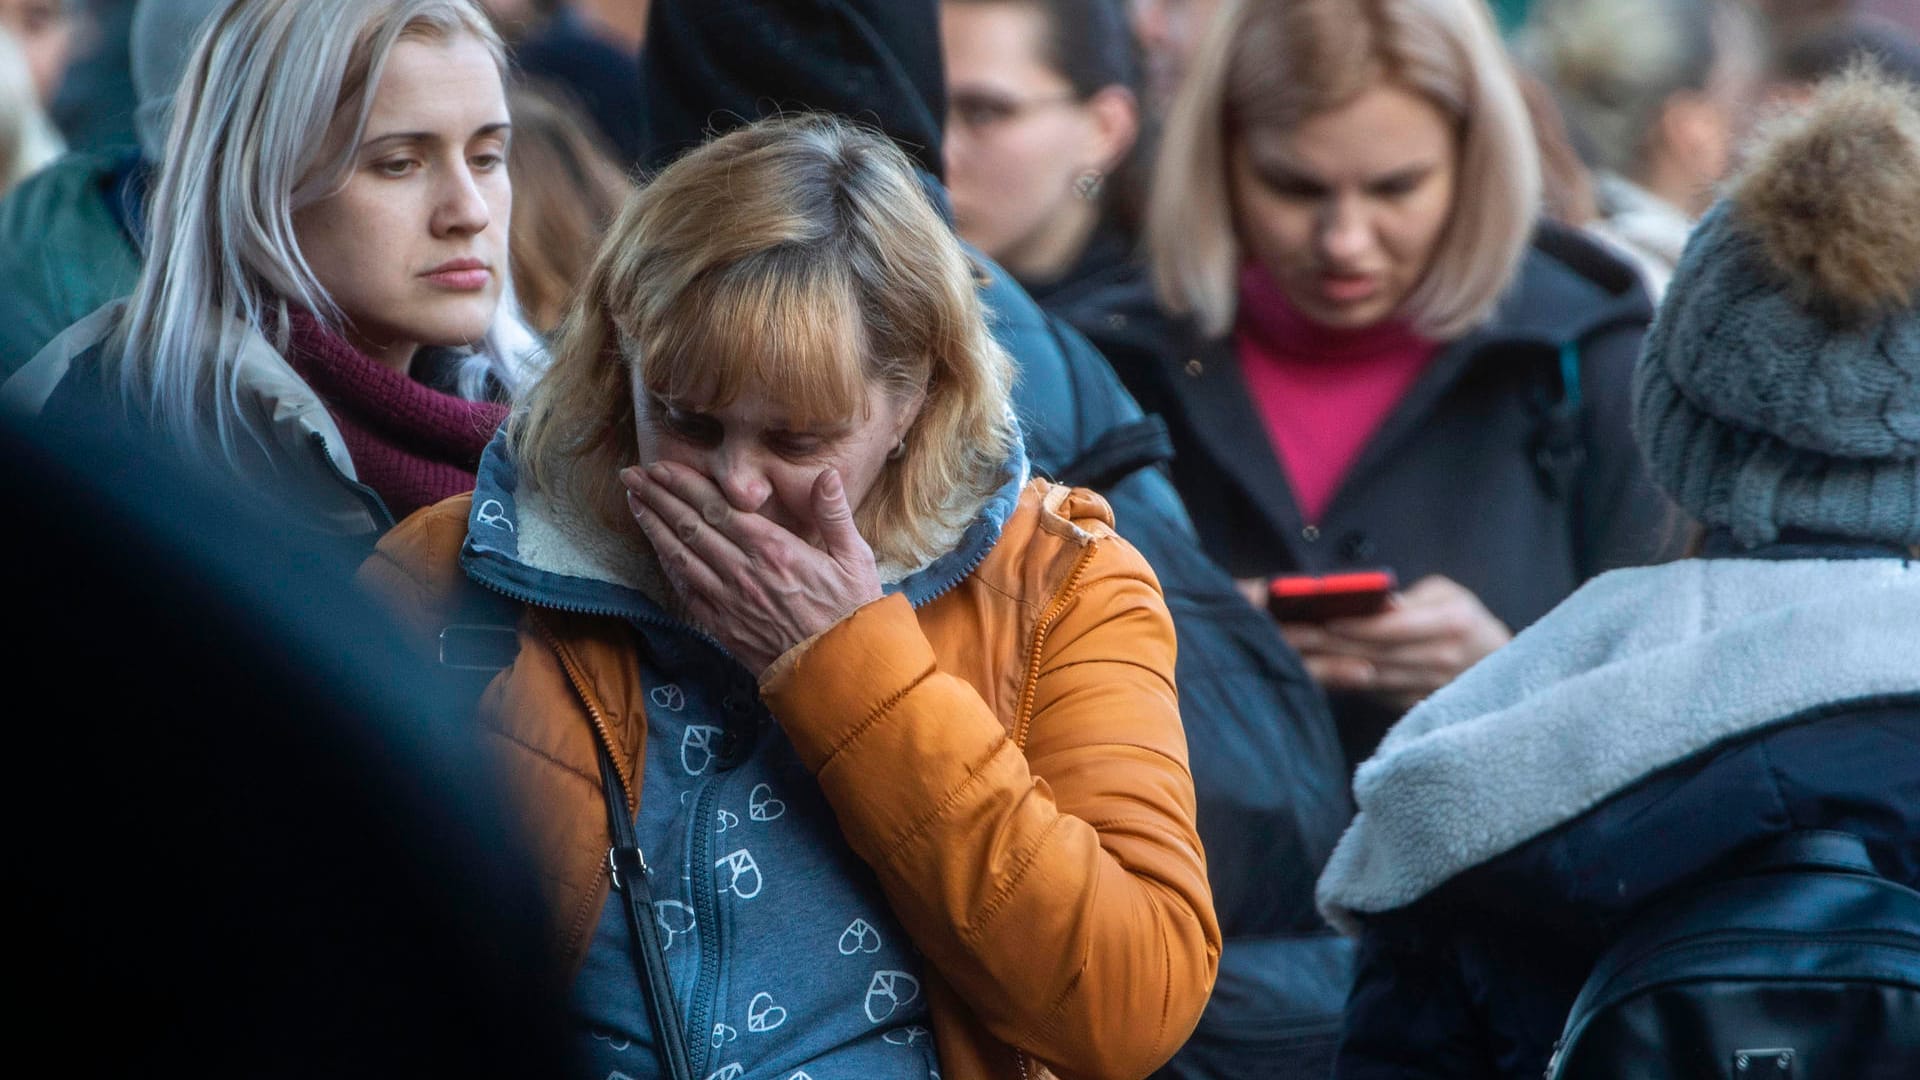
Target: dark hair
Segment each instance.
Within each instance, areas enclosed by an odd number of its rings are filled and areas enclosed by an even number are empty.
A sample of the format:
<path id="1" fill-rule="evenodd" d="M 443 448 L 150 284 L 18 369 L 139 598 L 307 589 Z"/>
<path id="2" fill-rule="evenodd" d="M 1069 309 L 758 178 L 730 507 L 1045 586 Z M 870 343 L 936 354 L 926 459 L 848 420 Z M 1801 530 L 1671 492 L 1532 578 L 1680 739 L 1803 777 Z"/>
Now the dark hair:
<path id="1" fill-rule="evenodd" d="M 1839 21 L 1823 30 L 1789 42 L 1777 52 L 1774 75 L 1778 79 L 1795 82 L 1816 83 L 1839 74 L 1864 57 L 1874 63 L 1886 74 L 1920 87 L 1920 43 L 1896 26 L 1868 17 L 1851 17 Z"/>
<path id="2" fill-rule="evenodd" d="M 1046 66 L 1066 80 L 1082 102 L 1110 87 L 1122 87 L 1143 103 L 1143 63 L 1139 46 L 1123 9 L 1125 0 L 945 0 L 950 3 L 993 4 L 1030 9 L 1040 15 L 1046 31 L 1039 53 Z M 1150 120 L 1143 104 L 1139 105 L 1140 131 L 1133 146 L 1108 175 L 1105 208 L 1109 220 L 1131 240 L 1137 236 L 1144 219 L 1151 143 Z"/>

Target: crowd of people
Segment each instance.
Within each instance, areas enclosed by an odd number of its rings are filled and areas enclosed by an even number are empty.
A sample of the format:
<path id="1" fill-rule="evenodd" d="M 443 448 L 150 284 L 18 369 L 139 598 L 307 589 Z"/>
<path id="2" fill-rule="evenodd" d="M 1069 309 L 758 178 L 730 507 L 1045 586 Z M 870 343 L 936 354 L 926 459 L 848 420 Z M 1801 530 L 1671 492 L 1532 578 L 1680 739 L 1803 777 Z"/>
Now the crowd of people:
<path id="1" fill-rule="evenodd" d="M 555 1026 L 551 1072 L 582 1077 L 1541 1077 L 1590 971 L 1637 915 L 1804 829 L 1849 834 L 1884 879 L 1920 884 L 1920 25 L 1898 5 L 1681 0 L 0 0 L 0 425 L 26 439 L 65 438 L 81 472 L 109 435 L 303 540 L 284 557 L 311 578 L 313 542 L 352 559 L 325 616 L 410 645 L 364 671 L 391 726 L 428 695 L 480 749 L 517 851 Z"/>

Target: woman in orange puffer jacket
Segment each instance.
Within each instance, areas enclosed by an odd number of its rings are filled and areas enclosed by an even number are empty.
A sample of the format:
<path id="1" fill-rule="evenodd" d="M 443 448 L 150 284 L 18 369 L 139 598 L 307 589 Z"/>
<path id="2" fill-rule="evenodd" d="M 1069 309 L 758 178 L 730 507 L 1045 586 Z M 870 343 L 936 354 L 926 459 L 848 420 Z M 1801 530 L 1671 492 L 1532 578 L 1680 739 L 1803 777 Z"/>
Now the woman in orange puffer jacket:
<path id="1" fill-rule="evenodd" d="M 1145 1076 L 1178 1049 L 1205 1006 L 1219 952 L 1174 685 L 1174 631 L 1149 567 L 1117 534 L 1099 497 L 1030 478 L 1009 403 L 1012 363 L 990 336 L 965 257 L 897 148 L 843 121 L 811 117 L 756 124 L 710 143 L 667 168 L 625 208 L 556 344 L 551 367 L 486 456 L 475 494 L 422 511 L 386 537 L 362 575 L 428 635 L 462 624 L 477 583 L 515 603 L 515 637 L 480 705 L 546 867 L 561 952 L 573 971 L 585 1075 L 662 1073 L 677 1078 Z M 614 844 L 608 802 L 636 829 L 632 846 Z M 439 647 L 458 652 L 465 631 L 448 629 Z"/>

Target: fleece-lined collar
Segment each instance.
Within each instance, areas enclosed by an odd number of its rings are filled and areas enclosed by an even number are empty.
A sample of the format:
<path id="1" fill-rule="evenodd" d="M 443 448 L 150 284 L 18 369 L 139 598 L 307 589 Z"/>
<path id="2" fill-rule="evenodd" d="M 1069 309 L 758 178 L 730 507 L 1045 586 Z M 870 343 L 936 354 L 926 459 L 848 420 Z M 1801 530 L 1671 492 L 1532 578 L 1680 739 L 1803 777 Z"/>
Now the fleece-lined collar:
<path id="1" fill-rule="evenodd" d="M 1824 707 L 1920 691 L 1920 564 L 1896 558 L 1844 560 L 1701 559 L 1610 573 L 1593 580 L 1512 642 L 1404 717 L 1355 776 L 1357 813 L 1318 883 L 1318 903 L 1330 921 L 1351 934 L 1362 916 L 1408 905 L 1460 873 L 1573 819 L 1638 780 L 1729 738 Z"/>
<path id="2" fill-rule="evenodd" d="M 482 455 L 461 561 L 470 578 L 524 603 L 570 611 L 657 620 L 664 614 L 667 593 L 641 534 L 614 537 L 588 515 L 561 504 L 542 492 L 521 489 L 503 428 Z M 1028 480 L 1028 461 L 1017 438 L 998 487 L 980 501 L 945 553 L 916 568 L 881 568 L 886 593 L 902 593 L 917 607 L 951 589 L 976 569 L 995 545 Z"/>

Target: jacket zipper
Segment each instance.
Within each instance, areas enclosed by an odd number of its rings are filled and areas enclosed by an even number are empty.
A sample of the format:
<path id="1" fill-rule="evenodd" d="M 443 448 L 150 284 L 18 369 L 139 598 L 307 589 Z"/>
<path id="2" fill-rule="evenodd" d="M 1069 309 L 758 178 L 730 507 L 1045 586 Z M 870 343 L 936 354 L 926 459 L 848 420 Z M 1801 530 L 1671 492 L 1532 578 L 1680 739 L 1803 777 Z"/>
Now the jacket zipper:
<path id="1" fill-rule="evenodd" d="M 711 827 L 700 827 L 714 819 L 714 806 L 718 785 L 709 777 L 704 780 L 695 801 L 693 818 L 694 834 L 690 855 L 694 877 L 692 884 L 696 923 L 702 930 L 696 935 L 700 945 L 700 966 L 693 997 L 693 1010 L 689 1024 L 690 1032 L 702 1033 L 698 1043 L 701 1065 L 697 1071 L 703 1075 L 712 1071 L 714 1049 L 712 1038 L 713 997 L 719 974 L 719 941 L 717 903 L 713 894 L 710 870 L 712 864 Z"/>
<path id="2" fill-rule="evenodd" d="M 1029 654 L 1030 658 L 1018 705 L 1012 738 L 1015 745 L 1023 750 L 1031 717 L 1045 644 L 1052 625 L 1057 620 L 1076 593 L 1079 583 L 1096 551 L 1097 541 L 1089 541 L 1078 557 L 1064 584 L 1035 627 Z M 1023 1080 L 1030 1080 L 1031 1073 L 1027 1054 L 1013 1046 L 1012 1051 L 1018 1076 Z"/>
<path id="3" fill-rule="evenodd" d="M 607 760 L 615 763 L 618 784 L 623 796 L 626 814 L 636 813 L 638 808 L 636 785 L 628 774 L 619 771 L 620 758 L 604 715 L 587 690 L 584 679 L 573 659 L 562 647 L 556 634 L 536 612 L 530 611 L 529 618 L 560 662 L 574 691 L 586 709 L 596 736 L 607 751 Z M 648 912 L 654 911 L 649 869 L 643 853 L 636 848 L 639 863 L 638 874 L 631 874 L 623 886 L 633 890 Z M 668 970 L 666 959 L 655 938 L 645 934 L 638 934 L 632 946 L 642 951 L 645 965 L 651 970 L 664 973 Z M 608 860 L 596 871 L 595 893 L 602 874 L 614 876 L 614 887 L 622 887 L 615 870 L 614 853 L 610 848 Z M 668 1032 L 654 1032 L 656 1038 L 665 1039 L 670 1037 Z M 680 1041 L 686 1046 L 689 1042 L 683 1030 Z M 674 1016 L 678 1014 L 677 1003 L 670 1002 Z M 694 1080 L 691 1075 L 669 1080 Z M 711 935 L 701 934 L 703 942 Z"/>
<path id="4" fill-rule="evenodd" d="M 1036 624 L 1030 648 L 1028 666 L 1017 707 L 1015 724 L 1012 734 L 1016 746 L 1023 749 L 1034 703 L 1045 644 L 1052 625 L 1075 595 L 1080 581 L 1097 549 L 1097 541 L 1089 541 L 1083 549 L 1065 582 L 1041 618 Z"/>
<path id="5" fill-rule="evenodd" d="M 330 474 L 363 504 L 363 508 L 373 517 L 377 531 L 383 533 L 391 529 L 396 523 L 396 519 L 381 497 L 370 487 L 348 477 L 331 456 L 325 436 L 318 431 L 310 433 L 310 440 Z"/>

